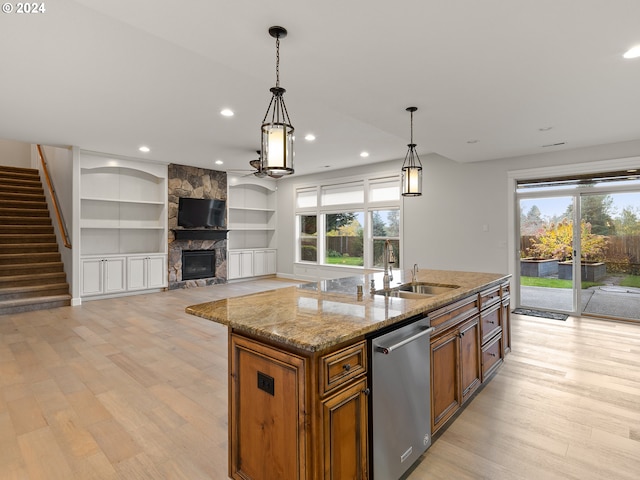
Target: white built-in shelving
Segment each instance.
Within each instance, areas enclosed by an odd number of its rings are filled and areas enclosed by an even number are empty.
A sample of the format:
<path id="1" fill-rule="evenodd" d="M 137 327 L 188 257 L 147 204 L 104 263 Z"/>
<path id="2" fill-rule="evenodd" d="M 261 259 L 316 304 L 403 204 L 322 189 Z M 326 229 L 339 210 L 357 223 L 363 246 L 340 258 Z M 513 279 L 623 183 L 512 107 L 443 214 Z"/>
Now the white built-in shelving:
<path id="1" fill-rule="evenodd" d="M 276 200 L 277 190 L 275 181 L 267 179 L 260 179 L 252 176 L 238 177 L 230 175 L 228 179 L 228 276 L 230 280 L 255 276 L 276 274 Z"/>
<path id="2" fill-rule="evenodd" d="M 81 155 L 80 194 L 80 236 L 82 288 L 81 295 L 97 295 L 165 287 L 166 283 L 167 229 L 167 165 L 122 158 L 116 158 L 87 153 Z M 113 261 L 117 268 L 111 267 Z"/>

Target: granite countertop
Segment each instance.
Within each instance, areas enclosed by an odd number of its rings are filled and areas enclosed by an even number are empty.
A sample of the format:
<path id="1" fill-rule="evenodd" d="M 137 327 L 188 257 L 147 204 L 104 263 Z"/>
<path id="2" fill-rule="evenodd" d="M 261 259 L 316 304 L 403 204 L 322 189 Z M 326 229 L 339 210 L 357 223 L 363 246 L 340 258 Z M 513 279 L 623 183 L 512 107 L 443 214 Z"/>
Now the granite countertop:
<path id="1" fill-rule="evenodd" d="M 333 346 L 370 333 L 392 324 L 432 310 L 482 290 L 493 284 L 502 283 L 511 275 L 437 270 L 420 270 L 415 281 L 444 285 L 460 286 L 443 294 L 417 299 L 409 299 L 370 294 L 370 280 L 375 279 L 376 288 L 382 289 L 383 273 L 367 274 L 303 284 L 242 296 L 193 305 L 186 308 L 186 312 L 230 327 L 236 330 L 311 352 L 324 350 Z M 391 287 L 411 282 L 411 271 L 394 271 Z M 363 295 L 359 298 L 356 293 L 358 284 L 363 285 Z"/>

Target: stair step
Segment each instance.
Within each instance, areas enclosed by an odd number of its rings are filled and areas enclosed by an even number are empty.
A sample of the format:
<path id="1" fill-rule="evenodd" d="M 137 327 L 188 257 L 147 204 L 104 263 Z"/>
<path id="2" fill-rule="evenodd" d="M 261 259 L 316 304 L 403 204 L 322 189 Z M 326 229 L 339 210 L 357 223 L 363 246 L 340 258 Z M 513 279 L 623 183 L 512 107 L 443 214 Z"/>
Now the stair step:
<path id="1" fill-rule="evenodd" d="M 2 254 L 0 251 L 0 265 L 6 265 L 29 264 L 44 262 L 46 263 L 55 262 L 61 262 L 61 256 L 59 252 L 29 253 L 30 254 L 20 253 Z"/>
<path id="2" fill-rule="evenodd" d="M 45 194 L 38 193 L 7 191 L 0 191 L 0 202 L 4 205 L 6 202 L 15 201 L 46 202 Z"/>
<path id="3" fill-rule="evenodd" d="M 13 300 L 9 300 L 0 302 L 0 315 L 14 314 L 39 310 L 54 308 L 58 308 L 64 306 L 70 306 L 71 302 L 71 295 L 65 295 L 47 296 Z"/>
<path id="4" fill-rule="evenodd" d="M 29 209 L 44 209 L 48 208 L 46 202 L 47 201 L 36 201 L 20 199 L 14 198 L 14 199 L 2 201 L 2 208 Z"/>
<path id="5" fill-rule="evenodd" d="M 39 178 L 35 178 L 31 179 L 27 178 L 15 178 L 3 176 L 0 179 L 0 185 L 9 186 L 34 187 L 38 188 L 42 188 L 42 184 Z"/>
<path id="6" fill-rule="evenodd" d="M 38 243 L 56 243 L 56 239 L 55 235 L 51 234 L 35 234 L 27 236 L 20 234 L 0 234 L 0 245 L 5 244 L 15 244 Z"/>
<path id="7" fill-rule="evenodd" d="M 64 271 L 62 262 L 45 262 L 37 264 L 26 264 L 0 265 L 0 277 L 8 276 L 23 275 L 29 274 L 34 275 L 41 273 L 54 273 Z"/>
<path id="8" fill-rule="evenodd" d="M 37 234 L 46 234 L 50 235 L 54 233 L 53 225 L 47 225 L 3 225 L 0 231 L 4 234 L 13 234 L 27 236 Z"/>
<path id="9" fill-rule="evenodd" d="M 58 252 L 58 245 L 55 243 L 32 243 L 28 244 L 0 244 L 0 254 L 12 254 L 21 253 L 26 254 L 37 253 Z"/>
<path id="10" fill-rule="evenodd" d="M 43 195 L 44 190 L 41 184 L 37 186 L 26 186 L 6 185 L 2 185 L 0 182 L 0 192 L 12 194 L 12 193 L 31 194 L 36 194 Z"/>
<path id="11" fill-rule="evenodd" d="M 39 176 L 39 170 L 31 168 L 19 167 L 0 165 L 0 175 L 20 174 L 27 175 L 35 176 Z"/>
<path id="12" fill-rule="evenodd" d="M 49 216 L 45 217 L 32 216 L 28 217 L 10 216 L 0 216 L 0 225 L 51 225 L 51 221 Z"/>
<path id="13" fill-rule="evenodd" d="M 47 273 L 0 276 L 0 289 L 4 288 L 28 286 L 56 284 L 66 281 L 66 274 L 62 271 L 59 272 Z"/>
<path id="14" fill-rule="evenodd" d="M 65 295 L 69 295 L 69 285 L 66 283 L 57 283 L 59 284 L 40 285 L 5 288 L 0 289 L 0 302 L 10 300 L 14 300 L 38 297 Z"/>
<path id="15" fill-rule="evenodd" d="M 47 208 L 34 209 L 32 208 L 8 208 L 0 207 L 0 216 L 10 216 L 15 217 L 28 216 L 47 217 L 49 216 L 49 212 Z"/>

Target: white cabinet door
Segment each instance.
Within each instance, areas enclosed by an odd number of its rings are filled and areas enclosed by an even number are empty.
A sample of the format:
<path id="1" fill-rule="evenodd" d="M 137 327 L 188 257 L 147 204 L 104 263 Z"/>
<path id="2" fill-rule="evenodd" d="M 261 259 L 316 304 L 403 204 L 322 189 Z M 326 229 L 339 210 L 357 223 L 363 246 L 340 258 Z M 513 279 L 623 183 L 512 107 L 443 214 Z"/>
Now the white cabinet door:
<path id="1" fill-rule="evenodd" d="M 228 279 L 230 280 L 234 279 L 241 278 L 241 266 L 240 268 L 241 257 L 240 252 L 233 251 L 229 251 L 227 259 L 227 267 Z"/>
<path id="2" fill-rule="evenodd" d="M 168 274 L 166 264 L 166 256 L 163 255 L 159 256 L 151 256 L 147 258 L 147 288 L 164 288 L 167 284 L 167 276 Z"/>
<path id="3" fill-rule="evenodd" d="M 103 291 L 103 276 L 102 259 L 85 259 L 81 261 L 81 296 L 101 294 Z"/>
<path id="4" fill-rule="evenodd" d="M 265 274 L 273 274 L 277 273 L 276 250 L 267 250 L 265 255 L 266 257 L 265 270 Z"/>
<path id="5" fill-rule="evenodd" d="M 257 276 L 266 275 L 266 251 L 262 250 L 255 250 L 253 257 L 253 274 Z"/>
<path id="6" fill-rule="evenodd" d="M 81 273 L 82 277 L 81 290 L 81 296 L 95 295 L 120 292 L 125 291 L 126 287 L 125 280 L 125 257 L 113 257 L 111 258 L 89 258 L 81 260 Z"/>
<path id="7" fill-rule="evenodd" d="M 126 267 L 125 257 L 116 257 L 103 260 L 104 276 L 104 293 L 112 293 L 121 292 L 126 290 L 126 275 L 125 277 Z"/>
<path id="8" fill-rule="evenodd" d="M 127 286 L 128 290 L 136 290 L 156 288 L 161 288 L 166 286 L 166 280 L 165 255 L 158 255 L 156 256 L 136 256 L 127 258 Z"/>
<path id="9" fill-rule="evenodd" d="M 128 290 L 138 290 L 147 288 L 147 280 L 146 269 L 147 257 L 128 257 L 127 262 L 127 286 Z"/>
<path id="10" fill-rule="evenodd" d="M 250 277 L 254 275 L 253 270 L 253 265 L 254 251 L 240 251 L 240 273 L 242 278 L 246 277 Z"/>

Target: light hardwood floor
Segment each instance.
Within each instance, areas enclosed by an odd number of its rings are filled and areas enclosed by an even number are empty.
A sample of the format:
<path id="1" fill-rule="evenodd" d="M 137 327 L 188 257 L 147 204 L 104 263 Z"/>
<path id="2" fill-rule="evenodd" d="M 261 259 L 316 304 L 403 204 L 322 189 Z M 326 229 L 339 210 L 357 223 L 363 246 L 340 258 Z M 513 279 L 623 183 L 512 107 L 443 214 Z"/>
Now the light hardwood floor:
<path id="1" fill-rule="evenodd" d="M 227 328 L 184 313 L 186 305 L 287 285 L 279 280 L 256 281 L 87 302 L 80 307 L 69 307 L 0 317 L 0 479 L 57 480 L 125 479 L 130 480 L 188 480 L 227 479 Z M 513 351 L 493 379 L 430 448 L 408 479 L 638 479 L 640 470 L 640 326 L 596 320 L 572 318 L 564 322 L 513 316 Z"/>

